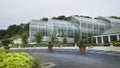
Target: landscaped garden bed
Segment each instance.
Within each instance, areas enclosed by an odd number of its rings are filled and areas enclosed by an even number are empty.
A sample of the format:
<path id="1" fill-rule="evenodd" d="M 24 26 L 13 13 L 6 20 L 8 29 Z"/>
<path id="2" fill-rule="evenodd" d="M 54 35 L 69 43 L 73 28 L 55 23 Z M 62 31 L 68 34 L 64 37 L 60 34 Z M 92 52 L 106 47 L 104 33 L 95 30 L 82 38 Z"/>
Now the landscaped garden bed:
<path id="1" fill-rule="evenodd" d="M 36 66 L 34 58 L 28 54 L 24 52 L 10 52 L 6 53 L 3 49 L 0 49 L 0 68 L 34 68 L 35 64 Z"/>

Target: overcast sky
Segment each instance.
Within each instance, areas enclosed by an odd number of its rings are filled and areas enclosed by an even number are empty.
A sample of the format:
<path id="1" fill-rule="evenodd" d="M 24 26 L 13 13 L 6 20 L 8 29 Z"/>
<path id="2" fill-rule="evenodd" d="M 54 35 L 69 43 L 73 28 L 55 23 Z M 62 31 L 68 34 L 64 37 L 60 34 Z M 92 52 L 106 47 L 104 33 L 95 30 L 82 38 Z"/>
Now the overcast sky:
<path id="1" fill-rule="evenodd" d="M 120 0 L 0 0 L 0 29 L 2 29 L 6 28 L 10 25 L 15 24 L 26 23 L 33 19 L 39 19 L 43 17 L 47 17 L 49 18 L 56 17 L 62 15 L 68 16 L 73 15 L 85 15 L 93 17 L 100 16 L 120 16 Z"/>

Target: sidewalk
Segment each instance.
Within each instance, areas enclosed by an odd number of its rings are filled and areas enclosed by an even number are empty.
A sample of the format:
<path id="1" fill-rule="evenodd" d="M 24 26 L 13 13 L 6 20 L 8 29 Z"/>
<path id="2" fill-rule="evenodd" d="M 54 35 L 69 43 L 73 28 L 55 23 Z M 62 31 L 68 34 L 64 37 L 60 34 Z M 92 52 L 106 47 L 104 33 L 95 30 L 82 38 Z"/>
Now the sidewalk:
<path id="1" fill-rule="evenodd" d="M 111 47 L 113 46 L 108 47 L 98 46 L 100 47 L 96 46 L 98 47 L 88 48 L 86 49 L 93 50 L 101 50 L 112 51 L 116 51 L 120 52 L 120 47 Z"/>
<path id="2" fill-rule="evenodd" d="M 113 46 L 107 47 L 100 46 L 97 46 L 93 47 L 87 47 L 87 50 L 101 50 L 112 51 L 116 51 L 120 52 L 120 47 L 111 47 Z M 47 47 L 29 47 L 27 48 L 10 48 L 13 49 L 47 49 Z M 53 47 L 53 49 L 78 49 L 78 47 L 59 47 L 61 48 L 57 47 Z"/>

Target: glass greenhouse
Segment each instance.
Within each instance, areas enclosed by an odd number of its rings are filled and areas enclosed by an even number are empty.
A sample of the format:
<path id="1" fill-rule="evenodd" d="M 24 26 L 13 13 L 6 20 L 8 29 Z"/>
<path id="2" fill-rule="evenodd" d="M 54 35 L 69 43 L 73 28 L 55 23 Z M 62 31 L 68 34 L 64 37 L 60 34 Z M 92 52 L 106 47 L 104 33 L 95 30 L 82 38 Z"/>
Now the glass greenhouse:
<path id="1" fill-rule="evenodd" d="M 78 29 L 77 28 L 69 22 L 68 21 L 54 20 L 51 19 L 47 21 L 37 20 L 32 20 L 30 23 L 30 34 L 29 32 L 30 38 L 30 43 L 34 43 L 35 41 L 35 37 L 34 36 L 36 32 L 42 32 L 44 36 L 43 39 L 43 41 L 49 41 L 48 37 L 51 32 L 55 31 L 57 34 L 58 39 L 61 43 L 62 42 L 62 38 L 60 38 L 66 35 L 68 37 L 69 41 L 70 42 L 74 40 L 70 38 L 73 38 L 74 34 L 74 31 Z"/>
<path id="2" fill-rule="evenodd" d="M 67 21 L 54 19 L 48 19 L 48 21 L 40 20 L 34 20 L 30 21 L 30 25 L 28 26 L 30 26 L 29 33 L 29 43 L 36 43 L 35 37 L 34 36 L 36 32 L 42 32 L 44 36 L 43 39 L 44 42 L 49 41 L 48 37 L 51 32 L 55 31 L 57 33 L 57 37 L 59 42 L 60 42 L 64 41 L 62 40 L 64 36 L 67 36 L 67 42 L 70 43 L 74 43 L 74 38 L 73 40 L 74 34 L 74 32 L 77 30 L 81 31 L 80 32 L 81 38 L 86 38 L 88 33 L 89 32 L 93 32 L 94 35 L 99 35 L 101 34 L 110 28 L 110 25 L 107 24 L 102 22 L 102 19 L 101 21 L 99 20 L 85 18 L 77 17 L 73 16 L 71 19 L 71 21 Z"/>

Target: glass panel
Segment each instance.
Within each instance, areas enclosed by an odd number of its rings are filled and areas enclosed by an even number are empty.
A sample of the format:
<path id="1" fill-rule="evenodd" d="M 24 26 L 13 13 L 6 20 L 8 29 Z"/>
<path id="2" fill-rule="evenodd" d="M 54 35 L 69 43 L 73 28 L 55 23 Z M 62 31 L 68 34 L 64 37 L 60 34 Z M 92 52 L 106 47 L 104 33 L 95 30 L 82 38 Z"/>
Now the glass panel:
<path id="1" fill-rule="evenodd" d="M 112 41 L 117 41 L 117 35 L 114 35 L 110 36 L 111 40 Z"/>
<path id="2" fill-rule="evenodd" d="M 104 43 L 108 43 L 108 36 L 104 36 L 103 39 Z"/>
<path id="3" fill-rule="evenodd" d="M 97 37 L 98 41 L 98 44 L 101 43 L 101 37 Z"/>
<path id="4" fill-rule="evenodd" d="M 74 30 L 69 28 L 68 31 L 68 37 L 73 38 L 74 36 Z"/>

